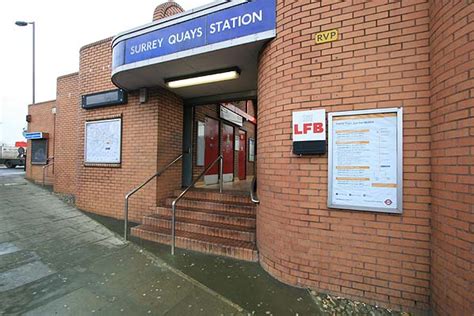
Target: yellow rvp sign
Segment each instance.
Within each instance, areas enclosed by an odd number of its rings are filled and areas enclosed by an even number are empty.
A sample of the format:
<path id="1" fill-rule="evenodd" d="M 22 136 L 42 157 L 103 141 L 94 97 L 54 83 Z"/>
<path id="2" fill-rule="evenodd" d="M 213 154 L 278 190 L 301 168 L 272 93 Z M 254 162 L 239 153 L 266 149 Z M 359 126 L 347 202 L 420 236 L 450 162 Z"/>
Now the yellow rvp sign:
<path id="1" fill-rule="evenodd" d="M 334 41 L 338 40 L 338 30 L 336 29 L 318 33 L 315 36 L 316 44 L 320 44 Z"/>

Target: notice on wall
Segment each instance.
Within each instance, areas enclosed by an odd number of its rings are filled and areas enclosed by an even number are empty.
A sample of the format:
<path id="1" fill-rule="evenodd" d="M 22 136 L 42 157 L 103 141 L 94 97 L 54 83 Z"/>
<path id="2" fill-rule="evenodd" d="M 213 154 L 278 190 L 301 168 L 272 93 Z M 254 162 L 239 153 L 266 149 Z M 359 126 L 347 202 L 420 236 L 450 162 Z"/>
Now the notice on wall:
<path id="1" fill-rule="evenodd" d="M 235 138 L 234 143 L 234 149 L 235 151 L 239 151 L 240 149 L 240 138 L 238 134 L 236 134 L 234 138 Z"/>
<path id="2" fill-rule="evenodd" d="M 249 143 L 248 148 L 248 156 L 249 154 L 248 161 L 250 162 L 254 162 L 255 160 L 255 140 L 253 138 L 249 138 L 248 143 Z"/>
<path id="3" fill-rule="evenodd" d="M 85 164 L 119 164 L 121 161 L 121 119 L 110 119 L 112 120 L 107 120 L 86 122 L 85 139 Z"/>
<path id="4" fill-rule="evenodd" d="M 200 121 L 198 121 L 197 138 L 197 149 L 196 166 L 204 166 L 205 162 L 205 123 Z"/>
<path id="5" fill-rule="evenodd" d="M 393 213 L 402 213 L 402 109 L 382 109 L 333 113 L 329 113 L 329 153 L 328 206 L 334 208 Z"/>

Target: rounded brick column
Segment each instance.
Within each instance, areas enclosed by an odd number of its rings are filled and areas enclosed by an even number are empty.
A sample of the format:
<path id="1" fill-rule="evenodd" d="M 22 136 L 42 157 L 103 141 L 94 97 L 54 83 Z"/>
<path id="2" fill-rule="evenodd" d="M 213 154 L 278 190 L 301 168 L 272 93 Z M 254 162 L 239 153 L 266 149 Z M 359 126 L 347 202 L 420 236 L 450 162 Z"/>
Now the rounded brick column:
<path id="1" fill-rule="evenodd" d="M 432 275 L 431 279 L 433 310 L 437 315 L 467 315 L 473 313 L 474 295 L 472 286 L 474 265 L 473 243 L 474 239 L 474 161 L 473 157 L 474 149 L 474 27 L 474 3 L 468 4 L 468 1 L 459 1 L 441 2 L 432 0 L 431 5 L 431 59 L 432 151 L 432 252 L 431 258 L 432 266 Z"/>
<path id="2" fill-rule="evenodd" d="M 288 284 L 324 291 L 392 308 L 417 312 L 430 310 L 430 270 L 430 103 L 429 4 L 393 2 L 277 1 L 277 37 L 266 46 L 259 58 L 257 159 L 258 192 L 261 203 L 257 211 L 257 240 L 261 266 L 273 276 Z M 297 156 L 292 153 L 292 111 L 324 108 L 328 112 L 384 108 L 404 107 L 404 209 L 402 215 L 332 209 L 327 209 L 327 155 Z M 317 45 L 315 41 L 315 33 L 337 29 L 340 35 L 338 41 Z"/>

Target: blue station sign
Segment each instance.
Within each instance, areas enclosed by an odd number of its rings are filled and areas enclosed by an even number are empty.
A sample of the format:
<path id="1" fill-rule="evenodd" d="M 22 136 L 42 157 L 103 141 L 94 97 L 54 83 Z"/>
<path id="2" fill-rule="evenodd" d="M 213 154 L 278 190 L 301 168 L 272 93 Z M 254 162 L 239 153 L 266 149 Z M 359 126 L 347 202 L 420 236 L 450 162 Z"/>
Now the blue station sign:
<path id="1" fill-rule="evenodd" d="M 204 15 L 193 18 L 180 23 L 165 27 L 118 42 L 113 49 L 113 68 L 137 62 L 144 61 L 177 53 L 196 48 L 224 42 L 269 31 L 274 31 L 276 27 L 276 0 L 254 0 Z"/>
<path id="2" fill-rule="evenodd" d="M 26 132 L 28 133 L 24 133 L 24 135 L 25 139 L 29 140 L 40 139 L 46 138 L 44 133 L 40 132 Z"/>

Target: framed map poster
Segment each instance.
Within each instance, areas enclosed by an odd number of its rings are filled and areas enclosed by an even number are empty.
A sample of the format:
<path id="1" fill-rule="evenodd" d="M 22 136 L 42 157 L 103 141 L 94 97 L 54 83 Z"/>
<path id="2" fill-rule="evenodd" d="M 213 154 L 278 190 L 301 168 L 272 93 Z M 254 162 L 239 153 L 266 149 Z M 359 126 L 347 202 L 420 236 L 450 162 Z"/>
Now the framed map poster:
<path id="1" fill-rule="evenodd" d="M 122 125 L 121 118 L 114 119 L 91 121 L 85 123 L 85 164 L 121 164 L 121 139 Z"/>
<path id="2" fill-rule="evenodd" d="M 391 109 L 381 109 L 330 113 L 328 117 L 329 135 L 328 207 L 332 208 L 391 213 L 403 213 L 403 160 L 403 113 L 401 108 L 393 108 Z"/>

